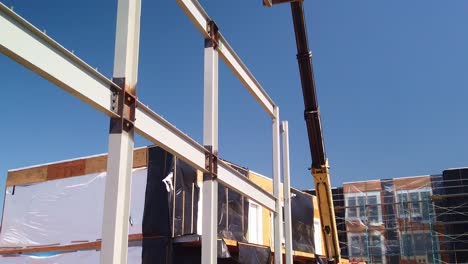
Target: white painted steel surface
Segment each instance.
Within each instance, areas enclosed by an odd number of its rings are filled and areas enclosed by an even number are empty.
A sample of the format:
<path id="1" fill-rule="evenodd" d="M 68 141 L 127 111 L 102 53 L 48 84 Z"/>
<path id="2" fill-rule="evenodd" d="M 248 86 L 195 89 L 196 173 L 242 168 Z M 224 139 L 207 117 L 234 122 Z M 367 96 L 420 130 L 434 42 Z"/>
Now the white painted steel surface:
<path id="1" fill-rule="evenodd" d="M 88 65 L 76 56 L 49 37 L 1 3 L 0 4 L 0 52 L 8 56 L 17 62 L 94 107 L 109 116 L 116 116 L 111 109 L 111 92 L 110 87 L 113 85 L 111 81 Z"/>
<path id="2" fill-rule="evenodd" d="M 138 133 L 154 143 L 160 146 L 201 171 L 206 172 L 205 167 L 205 149 L 195 141 L 186 135 L 160 116 L 146 107 L 139 103 L 136 114 L 136 128 Z M 242 175 L 225 163 L 219 160 L 218 163 L 218 180 L 222 183 L 257 202 L 271 211 L 275 211 L 275 199 L 273 195 L 267 192 Z"/>
<path id="3" fill-rule="evenodd" d="M 95 70 L 69 51 L 2 4 L 0 6 L 0 52 L 87 103 L 110 117 L 119 117 L 112 111 L 111 102 L 111 86 L 118 88 L 114 83 Z M 204 171 L 204 148 L 187 136 L 161 117 L 139 102 L 136 112 L 136 119 L 135 126 L 136 132 L 197 168 Z M 275 211 L 275 198 L 250 181 L 223 162 L 218 163 L 218 180 L 233 189 L 250 198 L 270 210 Z M 221 35 L 219 50 L 228 65 L 247 87 L 270 116 L 274 116 L 273 112 L 274 104 L 238 57 L 233 51 Z M 129 84 L 136 83 L 137 74 L 135 57 L 138 53 L 136 48 L 138 44 L 130 41 L 125 47 L 130 50 L 124 59 L 116 55 L 116 64 L 127 63 L 126 67 L 116 66 L 115 74 L 125 73 L 130 75 L 126 76 L 113 75 L 117 77 L 127 77 Z M 111 143 L 109 147 L 110 153 L 121 152 L 121 156 L 113 157 L 109 155 L 109 164 L 120 163 L 127 163 L 118 170 L 128 170 L 128 164 L 132 154 L 129 147 L 132 138 L 123 139 L 111 136 L 110 140 L 118 143 Z M 199 13 L 191 16 L 198 21 L 204 20 L 202 28 L 196 25 L 199 30 L 205 30 L 207 13 Z M 187 8 L 182 8 L 188 13 L 201 11 L 193 4 Z M 126 29 L 135 31 L 138 27 L 139 22 Z M 117 37 L 124 36 L 128 40 L 130 35 L 117 33 Z M 181 6 L 188 4 L 187 0 L 180 0 Z M 132 13 L 133 19 L 140 16 Z M 116 45 L 116 49 L 122 49 L 120 45 Z M 118 173 L 109 170 L 109 174 Z M 131 1 L 125 4 L 135 3 Z M 139 34 L 133 34 L 134 38 Z"/>
<path id="4" fill-rule="evenodd" d="M 285 244 L 285 248 L 286 264 L 293 264 L 292 232 L 291 204 L 290 179 L 290 171 L 289 148 L 288 123 L 287 121 L 282 121 L 281 125 L 282 141 L 282 161 L 284 182 L 283 186 L 284 208 L 284 214 L 285 224 L 284 228 Z"/>
<path id="5" fill-rule="evenodd" d="M 223 162 L 218 162 L 218 180 L 228 187 L 234 190 L 237 190 L 241 189 L 243 194 L 271 211 L 275 211 L 275 200 L 274 196 L 263 190 L 255 184 L 254 184 L 247 178 L 238 174 L 236 170 L 231 167 Z"/>
<path id="6" fill-rule="evenodd" d="M 218 52 L 205 41 L 204 58 L 204 104 L 203 137 L 203 143 L 206 147 L 210 146 L 213 154 L 217 155 L 218 151 Z M 203 217 L 202 232 L 201 263 L 213 264 L 217 263 L 217 245 L 218 205 L 218 183 L 211 172 L 207 172 L 203 174 L 202 212 Z"/>
<path id="7" fill-rule="evenodd" d="M 110 117 L 119 116 L 113 112 L 111 106 L 111 92 L 109 86 L 118 87 L 105 77 L 22 18 L 0 3 L 0 32 L 5 33 L 0 35 L 0 51 L 19 63 L 99 110 Z M 204 148 L 198 143 L 179 130 L 173 125 L 140 102 L 137 105 L 135 127 L 137 133 L 187 162 L 196 168 L 205 171 L 204 164 Z M 247 181 L 248 188 L 241 186 L 231 186 L 237 191 L 255 200 L 270 210 L 274 210 L 274 197 L 251 182 Z M 222 177 L 228 180 L 235 177 L 244 177 L 236 172 L 232 173 L 227 164 L 219 163 L 221 167 L 229 174 Z M 60 67 L 53 66 L 60 65 Z"/>
<path id="8" fill-rule="evenodd" d="M 121 131 L 111 132 L 109 136 L 109 142 L 107 164 L 107 173 L 104 203 L 104 212 L 102 222 L 101 264 L 122 264 L 127 263 L 129 215 L 130 208 L 131 186 L 132 179 L 131 174 L 133 162 L 134 134 L 134 129 L 127 131 L 121 129 Z M 141 0 L 118 0 L 114 66 L 113 78 L 124 78 L 125 91 L 136 96 L 136 89 L 138 66 Z M 111 119 L 111 127 L 114 121 Z"/>
<path id="9" fill-rule="evenodd" d="M 272 162 L 273 166 L 273 192 L 276 199 L 275 211 L 273 219 L 274 231 L 274 258 L 275 264 L 282 264 L 282 237 L 283 239 L 282 231 L 283 221 L 282 212 L 282 208 L 280 190 L 281 181 L 280 176 L 281 172 L 280 157 L 280 129 L 279 108 L 276 106 L 274 110 L 275 116 L 273 120 L 272 128 L 273 148 Z"/>
<path id="10" fill-rule="evenodd" d="M 252 94 L 256 100 L 269 115 L 274 119 L 274 108 L 275 104 L 252 74 L 226 40 L 220 32 L 219 35 L 219 43 L 218 50 L 220 56 L 226 64 L 247 89 Z M 203 36 L 205 38 L 210 38 L 207 29 L 207 24 L 211 19 L 198 2 L 197 0 L 176 0 L 179 5 Z"/>

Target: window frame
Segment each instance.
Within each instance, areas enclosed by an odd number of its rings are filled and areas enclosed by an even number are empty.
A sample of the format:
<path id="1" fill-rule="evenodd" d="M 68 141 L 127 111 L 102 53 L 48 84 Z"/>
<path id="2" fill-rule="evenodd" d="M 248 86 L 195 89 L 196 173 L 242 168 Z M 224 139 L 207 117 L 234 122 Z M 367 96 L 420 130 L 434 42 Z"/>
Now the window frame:
<path id="1" fill-rule="evenodd" d="M 381 191 L 368 191 L 370 192 L 346 193 L 344 194 L 345 200 L 345 218 L 348 222 L 348 220 L 360 220 L 368 222 L 374 224 L 382 224 L 383 222 L 381 202 Z M 368 220 L 373 216 L 367 215 L 369 210 L 366 210 L 369 206 L 377 206 L 377 222 Z M 370 197 L 374 196 L 376 197 L 376 204 L 369 204 L 368 202 Z M 352 206 L 355 208 L 349 208 L 350 198 L 354 198 L 356 205 Z M 359 205 L 358 198 L 365 198 L 365 205 Z M 365 214 L 361 217 L 361 206 L 365 208 Z M 350 216 L 350 209 L 354 209 L 356 215 Z"/>
<path id="2" fill-rule="evenodd" d="M 379 233 L 348 233 L 347 238 L 349 251 L 348 252 L 350 260 L 354 257 L 359 258 L 365 258 L 368 260 L 371 258 L 376 257 L 380 257 L 382 260 L 382 264 L 386 263 L 385 253 L 386 255 L 385 242 L 385 237 L 383 234 Z M 373 255 L 369 254 L 370 247 L 371 248 L 377 248 L 379 247 L 369 245 L 371 244 L 369 240 L 371 236 L 375 236 L 380 238 L 380 244 L 381 254 L 379 255 Z M 355 255 L 353 254 L 352 245 L 352 239 L 356 237 L 358 237 L 359 241 L 359 247 L 361 248 L 365 248 L 365 250 L 364 254 L 359 255 Z M 365 243 L 365 247 L 363 247 L 363 243 Z"/>
<path id="3" fill-rule="evenodd" d="M 263 207 L 257 203 L 250 199 L 248 199 L 248 204 L 249 208 L 248 213 L 248 242 L 254 244 L 262 245 L 264 244 L 263 235 Z M 255 229 L 252 226 L 250 221 L 250 217 L 251 213 L 255 213 L 252 211 L 254 211 L 253 207 L 256 207 L 255 211 L 257 220 L 256 222 Z M 251 241 L 253 240 L 251 234 L 253 234 L 256 233 L 257 240 L 255 241 Z"/>
<path id="4" fill-rule="evenodd" d="M 438 251 L 439 249 L 439 242 L 437 241 L 434 242 L 430 230 L 419 230 L 415 231 L 401 231 L 399 235 L 400 237 L 400 242 L 401 256 L 404 258 L 413 258 L 419 256 L 419 257 L 428 255 L 427 254 L 427 249 L 426 252 L 416 252 L 416 246 L 417 244 L 415 240 L 415 236 L 423 234 L 423 235 L 427 235 L 430 241 L 431 245 L 437 247 L 434 249 L 430 248 L 430 251 Z M 411 245 L 410 245 L 411 251 L 408 255 L 403 253 L 408 253 L 403 251 L 407 248 L 404 242 L 403 236 L 406 235 L 410 237 Z"/>
<path id="5" fill-rule="evenodd" d="M 431 222 L 431 213 L 434 209 L 433 204 L 429 199 L 429 201 L 427 220 L 424 216 L 424 205 L 422 204 L 424 201 L 422 197 L 422 193 L 428 193 L 428 197 L 432 195 L 432 187 L 424 187 L 420 188 L 408 190 L 395 190 L 395 200 L 397 212 L 397 217 L 400 219 L 409 219 L 413 221 L 422 222 Z M 411 195 L 417 193 L 419 200 L 415 203 L 411 199 Z M 401 196 L 403 193 L 406 197 L 406 201 L 407 205 L 404 205 L 401 201 Z M 415 215 L 414 210 L 414 204 L 417 204 L 419 208 L 418 212 Z M 406 212 L 401 212 L 403 205 Z M 414 219 L 419 216 L 422 219 Z"/>

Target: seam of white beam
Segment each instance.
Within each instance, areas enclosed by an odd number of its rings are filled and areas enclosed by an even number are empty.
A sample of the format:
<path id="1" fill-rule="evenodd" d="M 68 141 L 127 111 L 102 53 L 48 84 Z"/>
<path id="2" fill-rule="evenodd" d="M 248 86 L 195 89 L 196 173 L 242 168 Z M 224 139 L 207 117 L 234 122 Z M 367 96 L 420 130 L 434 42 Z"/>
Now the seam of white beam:
<path id="1" fill-rule="evenodd" d="M 97 109 L 110 117 L 117 117 L 118 115 L 112 111 L 110 98 L 112 94 L 110 87 L 114 86 L 119 90 L 118 86 L 49 37 L 18 15 L 0 3 L 0 49 L 0 53 L 4 53 L 12 59 Z M 189 137 L 163 118 L 138 101 L 136 112 L 136 119 L 135 124 L 136 132 L 200 170 L 205 171 L 205 149 L 197 142 Z M 226 163 L 219 161 L 217 170 L 229 173 L 221 176 L 219 180 L 227 185 L 239 177 L 245 184 L 230 187 L 254 200 L 271 211 L 275 211 L 275 198 L 270 194 L 231 168 Z"/>
<path id="2" fill-rule="evenodd" d="M 100 111 L 111 117 L 118 117 L 112 110 L 110 98 L 112 94 L 110 86 L 118 87 L 105 77 L 55 41 L 4 5 L 0 3 L 0 52 L 8 56 L 22 65 L 48 80 L 89 104 Z"/>
<path id="3" fill-rule="evenodd" d="M 272 118 L 274 118 L 274 109 L 275 105 L 273 101 L 252 74 L 232 48 L 220 32 L 219 34 L 219 45 L 218 47 L 219 55 L 231 70 L 268 114 Z M 206 26 L 211 19 L 197 0 L 176 0 L 179 5 L 199 31 L 200 31 L 204 38 L 209 38 L 209 35 Z"/>

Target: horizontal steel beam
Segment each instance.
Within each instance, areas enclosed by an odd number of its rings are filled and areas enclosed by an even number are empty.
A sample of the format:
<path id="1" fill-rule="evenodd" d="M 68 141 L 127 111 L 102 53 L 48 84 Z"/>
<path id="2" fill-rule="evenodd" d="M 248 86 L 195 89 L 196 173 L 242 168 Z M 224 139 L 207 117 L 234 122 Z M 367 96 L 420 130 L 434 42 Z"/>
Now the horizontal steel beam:
<path id="1" fill-rule="evenodd" d="M 270 116 L 272 118 L 274 118 L 274 108 L 275 104 L 262 87 L 232 48 L 220 32 L 218 38 L 218 50 L 221 58 L 262 107 Z M 210 38 L 207 28 L 207 23 L 212 20 L 198 2 L 197 0 L 176 0 L 179 5 L 195 26 L 201 33 L 204 38 Z"/>
<path id="2" fill-rule="evenodd" d="M 247 178 L 241 175 L 234 169 L 229 165 L 221 161 L 218 161 L 218 180 L 231 189 L 236 190 L 260 204 L 269 210 L 275 212 L 275 199 L 273 195 L 265 191 L 258 186 Z"/>
<path id="3" fill-rule="evenodd" d="M 138 107 L 136 113 L 136 120 L 135 124 L 136 132 L 152 142 L 170 152 L 196 168 L 204 172 L 208 172 L 205 168 L 205 148 L 185 134 L 163 118 L 151 110 L 138 102 Z M 229 188 L 233 189 L 257 202 L 271 211 L 275 211 L 275 199 L 273 195 L 265 191 L 260 187 L 222 161 L 218 161 L 218 180 Z"/>
<path id="4" fill-rule="evenodd" d="M 111 98 L 112 94 L 111 87 L 120 88 L 94 69 L 4 5 L 0 3 L 0 52 L 85 102 L 107 115 L 111 117 L 119 117 L 112 109 Z M 170 123 L 147 107 L 142 103 L 137 103 L 135 127 L 137 133 L 187 162 L 196 168 L 205 172 L 205 148 L 182 132 Z M 274 197 L 224 163 L 219 161 L 218 168 L 218 179 L 224 184 L 257 202 L 269 209 L 274 211 Z"/>
<path id="5" fill-rule="evenodd" d="M 119 88 L 104 76 L 45 34 L 4 5 L 0 3 L 0 52 L 53 83 L 102 112 L 111 117 L 118 117 L 111 109 L 111 86 Z"/>

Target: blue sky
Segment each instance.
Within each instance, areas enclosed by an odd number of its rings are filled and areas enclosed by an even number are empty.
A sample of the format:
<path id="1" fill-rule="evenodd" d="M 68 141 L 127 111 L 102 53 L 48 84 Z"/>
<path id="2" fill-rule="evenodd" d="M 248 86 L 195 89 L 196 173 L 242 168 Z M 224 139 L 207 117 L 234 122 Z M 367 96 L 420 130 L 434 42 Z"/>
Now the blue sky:
<path id="1" fill-rule="evenodd" d="M 468 30 L 468 1 L 395 0 L 391 1 L 356 0 L 352 1 L 309 1 L 305 7 L 326 147 L 330 165 L 333 186 L 348 181 L 441 173 L 444 168 L 467 166 L 468 128 L 466 101 L 468 97 Z M 3 99 L 0 110 L 3 114 L 0 142 L 0 174 L 3 179 L 9 169 L 107 152 L 108 118 L 85 104 L 2 55 L 0 59 Z M 313 188 L 313 181 L 307 169 L 311 165 L 303 113 L 303 105 L 290 10 L 288 4 L 265 9 L 260 1 L 223 1 L 205 0 L 200 1 L 232 46 L 280 108 L 282 119 L 289 120 L 292 184 L 301 189 Z M 138 95 L 139 99 L 200 143 L 202 138 L 203 82 L 203 38 L 174 1 L 143 1 L 142 9 Z M 52 37 L 110 78 L 112 74 L 116 9 L 116 1 L 105 0 L 59 1 L 7 1 L 3 2 Z M 224 64 L 220 63 L 219 90 L 219 149 L 222 157 L 266 175 L 271 174 L 271 121 Z M 149 144 L 146 140 L 137 137 L 137 147 Z"/>

